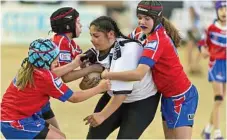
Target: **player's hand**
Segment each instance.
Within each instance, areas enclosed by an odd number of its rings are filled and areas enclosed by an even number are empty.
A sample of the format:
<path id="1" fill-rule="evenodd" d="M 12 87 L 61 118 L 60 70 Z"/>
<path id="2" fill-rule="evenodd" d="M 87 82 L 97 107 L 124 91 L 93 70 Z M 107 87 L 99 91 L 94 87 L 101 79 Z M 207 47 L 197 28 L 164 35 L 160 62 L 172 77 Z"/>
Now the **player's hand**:
<path id="1" fill-rule="evenodd" d="M 101 73 L 101 78 L 104 79 L 108 79 L 108 75 L 107 77 L 109 71 L 110 70 L 106 69 Z"/>
<path id="2" fill-rule="evenodd" d="M 86 60 L 85 60 L 81 63 L 80 68 L 84 68 L 90 65 L 88 64 L 90 63 L 88 59 Z"/>
<path id="3" fill-rule="evenodd" d="M 100 81 L 98 85 L 99 89 L 100 87 L 101 92 L 103 92 L 107 91 L 111 89 L 111 85 L 110 80 L 106 80 L 104 79 Z"/>
<path id="4" fill-rule="evenodd" d="M 208 48 L 202 47 L 201 48 L 201 54 L 203 58 L 208 58 L 210 55 L 208 50 L 206 49 Z"/>
<path id="5" fill-rule="evenodd" d="M 88 116 L 83 120 L 86 121 L 85 125 L 91 124 L 89 125 L 92 127 L 96 127 L 103 123 L 103 122 L 106 118 L 103 116 L 102 116 L 100 112 L 98 113 L 94 113 L 91 115 Z"/>
<path id="6" fill-rule="evenodd" d="M 85 56 L 85 54 L 78 54 L 80 55 L 75 56 L 77 57 L 71 62 L 78 66 L 80 66 L 82 64 L 81 57 Z"/>
<path id="7" fill-rule="evenodd" d="M 99 72 L 99 73 L 103 72 L 103 68 L 102 65 L 98 64 L 93 64 L 88 67 L 91 67 L 92 72 Z"/>

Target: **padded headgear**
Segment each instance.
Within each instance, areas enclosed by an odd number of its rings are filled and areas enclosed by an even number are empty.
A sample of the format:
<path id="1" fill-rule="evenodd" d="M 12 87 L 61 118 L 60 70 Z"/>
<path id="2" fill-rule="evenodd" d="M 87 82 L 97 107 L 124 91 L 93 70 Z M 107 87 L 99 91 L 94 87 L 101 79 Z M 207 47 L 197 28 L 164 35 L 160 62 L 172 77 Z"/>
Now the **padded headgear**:
<path id="1" fill-rule="evenodd" d="M 221 20 L 218 14 L 218 9 L 224 7 L 226 7 L 226 1 L 216 1 L 215 3 L 215 7 L 218 20 Z"/>
<path id="2" fill-rule="evenodd" d="M 163 7 L 161 3 L 158 1 L 149 1 L 143 0 L 141 1 L 140 1 L 137 7 L 137 15 L 140 14 L 150 16 L 154 21 L 154 26 L 152 30 L 153 32 L 153 30 L 157 25 L 161 23 L 162 15 L 163 11 Z"/>
<path id="3" fill-rule="evenodd" d="M 36 67 L 41 68 L 50 69 L 50 66 L 51 64 L 56 58 L 59 54 L 59 52 L 60 52 L 58 47 L 55 43 L 48 39 L 38 39 L 34 41 L 30 44 L 28 55 L 28 62 L 29 62 Z"/>
<path id="4" fill-rule="evenodd" d="M 59 34 L 69 33 L 73 33 L 73 38 L 76 37 L 76 31 L 75 22 L 76 20 L 79 16 L 79 14 L 74 8 L 70 7 L 64 7 L 57 10 L 51 15 L 50 19 L 52 31 Z"/>
<path id="5" fill-rule="evenodd" d="M 226 7 L 226 1 L 216 1 L 215 5 L 215 9 L 218 10 L 219 8 Z"/>

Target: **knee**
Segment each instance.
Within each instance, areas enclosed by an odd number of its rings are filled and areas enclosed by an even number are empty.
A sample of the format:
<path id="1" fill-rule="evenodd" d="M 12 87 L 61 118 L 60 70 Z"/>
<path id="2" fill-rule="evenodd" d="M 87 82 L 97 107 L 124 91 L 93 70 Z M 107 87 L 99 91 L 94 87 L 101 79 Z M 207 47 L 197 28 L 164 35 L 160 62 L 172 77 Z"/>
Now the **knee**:
<path id="1" fill-rule="evenodd" d="M 220 106 L 222 104 L 223 100 L 223 96 L 221 95 L 215 95 L 214 99 L 215 103 L 215 106 Z"/>

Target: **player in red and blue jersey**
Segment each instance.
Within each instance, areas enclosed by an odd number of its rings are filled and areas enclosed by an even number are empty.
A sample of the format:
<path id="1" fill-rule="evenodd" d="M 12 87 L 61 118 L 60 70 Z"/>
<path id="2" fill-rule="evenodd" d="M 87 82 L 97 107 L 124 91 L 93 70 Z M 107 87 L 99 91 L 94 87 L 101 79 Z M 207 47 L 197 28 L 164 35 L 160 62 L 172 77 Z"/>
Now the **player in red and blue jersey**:
<path id="1" fill-rule="evenodd" d="M 56 68 L 52 70 L 57 76 L 62 78 L 62 79 L 65 83 L 73 81 L 85 76 L 92 72 L 102 72 L 103 69 L 101 65 L 96 64 L 82 69 L 76 70 L 72 70 L 67 73 L 63 74 L 65 75 L 60 74 L 64 71 L 66 65 L 70 63 L 74 60 L 76 56 L 82 53 L 82 51 L 78 44 L 72 39 L 80 36 L 82 30 L 82 26 L 80 22 L 80 19 L 79 14 L 76 9 L 75 9 L 71 7 L 62 7 L 64 8 L 60 8 L 53 12 L 51 16 L 50 15 L 50 20 L 52 31 L 55 33 L 52 39 L 54 43 L 58 46 L 60 50 L 59 57 L 59 67 Z M 49 101 L 46 106 L 42 109 L 43 118 L 49 122 L 57 128 L 60 129 L 54 114 L 52 110 Z"/>
<path id="2" fill-rule="evenodd" d="M 8 88 L 3 96 L 1 104 L 1 131 L 6 139 L 60 139 L 65 138 L 65 135 L 58 129 L 44 120 L 41 115 L 43 114 L 42 109 L 49 101 L 50 97 L 55 98 L 63 102 L 68 101 L 74 103 L 83 101 L 93 96 L 109 89 L 110 89 L 110 85 L 109 81 L 103 81 L 97 86 L 92 89 L 74 92 L 63 83 L 59 77 L 54 74 L 51 70 L 58 66 L 59 48 L 50 40 L 39 39 L 32 42 L 29 48 L 28 57 L 23 60 L 22 66 L 14 79 Z M 78 55 L 72 63 L 67 65 L 66 69 L 62 71 L 62 74 L 67 73 L 71 68 L 73 69 L 79 66 L 81 63 L 80 59 L 81 55 Z"/>
<path id="3" fill-rule="evenodd" d="M 138 66 L 136 70 L 121 72 L 112 72 L 104 71 L 101 76 L 104 78 L 116 80 L 133 81 L 141 80 L 148 71 L 151 71 L 153 78 L 155 84 L 159 92 L 162 93 L 162 104 L 161 108 L 163 120 L 163 126 L 166 139 L 190 139 L 192 134 L 192 128 L 194 121 L 194 116 L 197 108 L 198 100 L 198 93 L 196 88 L 189 80 L 184 71 L 177 53 L 176 47 L 179 47 L 180 41 L 180 37 L 177 30 L 174 27 L 167 19 L 162 16 L 163 7 L 160 2 L 156 1 L 141 1 L 137 7 L 137 14 L 139 25 L 140 30 L 142 30 L 141 34 L 145 34 L 146 35 L 136 35 L 136 31 L 129 36 L 142 42 L 144 46 L 143 54 L 142 55 Z M 140 39 L 138 40 L 139 36 L 143 37 Z M 137 32 L 139 31 L 137 28 Z M 137 36 L 133 36 L 133 34 Z"/>
<path id="4" fill-rule="evenodd" d="M 203 138 L 208 139 L 212 138 L 211 137 L 212 128 L 214 127 L 214 138 L 217 139 L 223 139 L 220 128 L 220 118 L 220 107 L 223 102 L 224 97 L 226 94 L 226 44 L 227 29 L 226 22 L 226 1 L 216 1 L 215 6 L 217 14 L 217 20 L 213 21 L 215 22 L 209 26 L 204 36 L 204 39 L 199 42 L 201 53 L 205 58 L 209 57 L 209 61 L 208 80 L 212 84 L 214 95 L 214 106 L 212 110 L 210 120 L 208 124 L 205 127 L 202 133 Z"/>
<path id="5" fill-rule="evenodd" d="M 60 50 L 59 59 L 60 66 L 63 66 L 69 63 L 73 60 L 74 60 L 77 55 L 82 53 L 82 51 L 78 44 L 72 39 L 77 38 L 81 35 L 82 30 L 82 26 L 80 22 L 80 20 L 79 13 L 74 8 L 70 7 L 62 7 L 64 8 L 60 8 L 54 12 L 53 13 L 50 18 L 51 26 L 52 30 L 55 34 L 52 39 L 54 43 L 58 45 Z M 102 72 L 103 68 L 99 65 L 95 64 L 97 65 L 92 65 L 88 67 L 86 67 L 81 70 L 74 70 L 62 76 L 61 77 L 64 82 L 70 82 L 74 80 L 76 80 L 87 75 L 92 72 Z M 57 74 L 62 69 L 60 68 L 58 69 L 53 70 L 53 72 Z"/>

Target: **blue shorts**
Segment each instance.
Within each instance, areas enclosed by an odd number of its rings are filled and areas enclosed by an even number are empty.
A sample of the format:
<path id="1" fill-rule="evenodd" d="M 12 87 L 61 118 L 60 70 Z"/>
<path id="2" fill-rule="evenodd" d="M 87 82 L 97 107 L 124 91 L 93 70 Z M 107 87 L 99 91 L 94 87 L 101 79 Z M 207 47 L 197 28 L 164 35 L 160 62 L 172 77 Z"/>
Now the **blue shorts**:
<path id="1" fill-rule="evenodd" d="M 208 76 L 208 81 L 210 82 L 214 81 L 219 82 L 226 83 L 226 60 L 215 60 L 215 62 L 213 66 L 209 69 Z"/>
<path id="2" fill-rule="evenodd" d="M 45 139 L 47 135 L 49 128 L 48 130 L 48 125 L 43 118 L 39 118 L 41 117 L 37 114 L 35 114 L 31 116 L 31 117 L 15 121 L 1 121 L 1 131 L 3 135 L 6 139 L 32 139 L 36 138 Z M 37 137 L 38 136 L 40 137 Z"/>
<path id="3" fill-rule="evenodd" d="M 162 96 L 161 105 L 161 109 L 163 121 L 166 121 L 168 128 L 175 128 L 185 126 L 193 126 L 194 122 L 194 116 L 197 108 L 198 100 L 198 93 L 196 88 L 193 84 L 189 89 L 189 90 L 184 93 L 180 95 L 167 98 L 163 97 Z"/>

